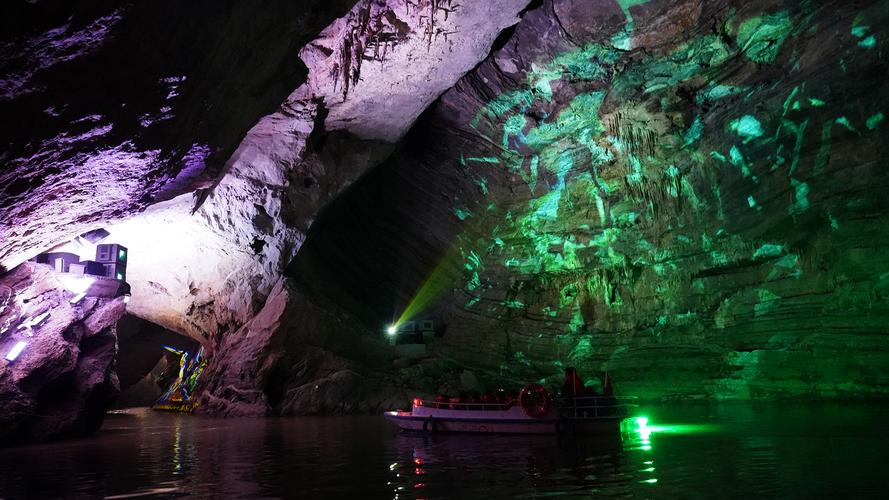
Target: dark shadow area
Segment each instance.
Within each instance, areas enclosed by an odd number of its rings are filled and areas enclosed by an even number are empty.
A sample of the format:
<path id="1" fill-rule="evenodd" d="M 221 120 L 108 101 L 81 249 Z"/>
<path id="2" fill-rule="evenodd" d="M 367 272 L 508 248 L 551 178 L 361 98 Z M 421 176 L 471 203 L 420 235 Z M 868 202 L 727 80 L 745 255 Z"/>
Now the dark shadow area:
<path id="1" fill-rule="evenodd" d="M 117 369 L 120 382 L 121 394 L 115 405 L 116 408 L 152 405 L 162 393 L 177 378 L 179 367 L 179 357 L 165 350 L 164 346 L 195 353 L 200 346 L 195 340 L 167 330 L 160 326 L 134 316 L 126 315 L 118 323 L 117 327 L 119 348 L 117 362 Z"/>
<path id="2" fill-rule="evenodd" d="M 308 74 L 298 55 L 300 49 L 334 19 L 343 15 L 354 1 L 293 1 L 175 2 L 90 1 L 80 2 L 14 2 L 4 7 L 3 34 L 0 38 L 0 114 L 6 118 L 0 122 L 6 159 L 27 159 L 44 140 L 90 133 L 99 121 L 113 126 L 100 136 L 93 137 L 82 146 L 93 150 L 131 140 L 136 150 L 160 150 L 159 163 L 149 183 L 163 176 L 175 177 L 181 170 L 190 169 L 197 145 L 208 171 L 188 173 L 186 180 L 147 195 L 161 200 L 195 188 L 194 183 L 215 177 L 248 129 L 261 117 L 274 111 Z M 6 195 L 16 197 L 34 188 L 20 180 L 4 186 Z"/>
<path id="3" fill-rule="evenodd" d="M 442 165 L 440 159 L 448 154 L 436 128 L 432 123 L 432 116 L 439 105 L 437 100 L 422 116 L 388 159 L 356 182 L 320 213 L 287 273 L 315 300 L 328 300 L 360 318 L 370 328 L 380 328 L 397 318 L 433 273 L 451 275 L 460 273 L 459 250 L 455 238 L 462 226 L 462 221 L 449 210 L 449 198 L 461 188 L 459 180 L 453 178 L 450 165 Z M 433 292 L 444 296 L 452 291 L 441 289 Z"/>

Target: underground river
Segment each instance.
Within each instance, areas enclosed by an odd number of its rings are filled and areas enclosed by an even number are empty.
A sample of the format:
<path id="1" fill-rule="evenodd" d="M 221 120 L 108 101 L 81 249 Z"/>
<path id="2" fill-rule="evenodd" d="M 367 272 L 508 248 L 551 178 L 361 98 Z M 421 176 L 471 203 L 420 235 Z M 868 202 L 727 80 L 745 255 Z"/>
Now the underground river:
<path id="1" fill-rule="evenodd" d="M 49 497 L 166 498 L 171 497 L 284 498 L 517 498 L 607 496 L 661 498 L 879 496 L 889 485 L 885 469 L 889 432 L 885 427 L 886 404 L 747 404 L 640 406 L 636 415 L 621 433 L 560 443 L 553 437 L 402 434 L 379 416 L 242 419 L 216 419 L 137 408 L 109 413 L 99 434 L 90 438 L 0 450 L 0 498 Z"/>

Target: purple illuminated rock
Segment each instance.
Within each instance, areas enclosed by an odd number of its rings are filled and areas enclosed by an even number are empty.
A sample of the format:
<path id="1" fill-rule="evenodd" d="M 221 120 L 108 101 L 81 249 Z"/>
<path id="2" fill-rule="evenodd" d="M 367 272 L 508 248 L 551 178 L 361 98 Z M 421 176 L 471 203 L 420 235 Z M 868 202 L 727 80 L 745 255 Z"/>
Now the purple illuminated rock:
<path id="1" fill-rule="evenodd" d="M 16 2 L 8 8 L 0 41 L 0 130 L 4 143 L 0 151 L 0 266 L 10 269 L 22 261 L 76 235 L 137 214 L 151 204 L 211 186 L 249 128 L 274 109 L 306 78 L 305 69 L 297 59 L 298 50 L 334 18 L 346 12 L 353 2 L 347 0 L 303 2 L 277 0 L 255 11 L 246 1 L 208 11 L 200 6 L 164 1 L 118 7 L 90 3 Z M 170 22 L 169 13 L 176 10 L 176 22 Z"/>
<path id="2" fill-rule="evenodd" d="M 119 391 L 116 369 L 117 343 L 115 324 L 125 311 L 123 300 L 88 297 L 73 306 L 68 301 L 74 294 L 65 289 L 57 279 L 57 274 L 45 265 L 26 263 L 0 278 L 0 285 L 11 290 L 0 315 L 0 324 L 7 330 L 0 337 L 0 348 L 4 357 L 16 342 L 27 342 L 26 347 L 15 360 L 0 360 L 0 446 L 70 436 L 85 435 L 97 430 Z M 45 312 L 51 313 L 48 318 L 33 328 L 18 328 L 29 320 Z"/>

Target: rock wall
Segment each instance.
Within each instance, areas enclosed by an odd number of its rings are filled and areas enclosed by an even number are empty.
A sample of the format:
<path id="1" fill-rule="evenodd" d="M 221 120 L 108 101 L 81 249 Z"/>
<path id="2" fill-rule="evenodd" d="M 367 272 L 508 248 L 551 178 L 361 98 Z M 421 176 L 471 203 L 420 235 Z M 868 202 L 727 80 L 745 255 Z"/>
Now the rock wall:
<path id="1" fill-rule="evenodd" d="M 563 366 L 574 365 L 590 378 L 607 369 L 620 392 L 651 398 L 711 398 L 864 397 L 889 395 L 888 305 L 884 292 L 889 274 L 885 223 L 886 88 L 874 83 L 886 72 L 887 6 L 879 2 L 580 1 L 552 0 L 527 13 L 504 45 L 454 86 L 424 116 L 394 156 L 329 208 L 312 231 L 293 265 L 317 278 L 302 284 L 315 295 L 333 297 L 372 324 L 384 325 L 403 311 L 442 318 L 447 328 L 437 354 L 490 377 L 559 382 Z"/>
<path id="2" fill-rule="evenodd" d="M 97 429 L 120 390 L 116 370 L 117 343 L 115 324 L 125 313 L 123 298 L 114 299 L 87 297 L 74 306 L 68 302 L 74 294 L 65 289 L 55 272 L 43 265 L 26 263 L 0 278 L 0 288 L 7 290 L 0 311 L 0 347 L 4 358 L 17 342 L 24 341 L 28 344 L 16 360 L 0 360 L 0 443 L 5 446 L 30 441 L 89 434 Z M 22 326 L 45 312 L 51 313 L 43 322 L 29 327 Z"/>
<path id="3" fill-rule="evenodd" d="M 289 278 L 282 278 L 275 286 L 261 311 L 237 331 L 225 338 L 206 368 L 204 389 L 199 406 L 200 411 L 224 416 L 262 416 L 270 414 L 297 414 L 342 413 L 377 411 L 407 398 L 402 386 L 391 376 L 392 356 L 378 335 L 373 335 L 349 315 L 340 311 L 332 304 L 321 306 L 307 299 Z"/>
<path id="4" fill-rule="evenodd" d="M 563 366 L 574 365 L 589 377 L 607 369 L 620 391 L 644 397 L 748 398 L 878 396 L 889 394 L 885 240 L 882 164 L 886 155 L 885 87 L 874 83 L 886 73 L 887 8 L 884 2 L 677 0 L 500 0 L 489 2 L 362 0 L 310 9 L 281 1 L 254 17 L 250 2 L 237 2 L 228 10 L 199 6 L 167 32 L 161 3 L 126 7 L 88 3 L 42 17 L 34 30 L 12 29 L 0 48 L 1 112 L 31 119 L 32 129 L 4 120 L 9 143 L 0 160 L 13 167 L 0 173 L 0 265 L 11 267 L 39 250 L 101 225 L 130 249 L 131 313 L 201 342 L 212 356 L 201 398 L 205 411 L 226 415 L 369 410 L 419 389 L 431 392 L 464 380 L 558 382 Z M 413 364 L 395 358 L 381 334 L 385 324 L 434 317 L 443 332 L 427 360 Z M 106 380 L 101 362 L 93 374 Z M 204 11 L 221 18 L 205 23 Z"/>
<path id="5" fill-rule="evenodd" d="M 137 317 L 127 314 L 118 321 L 116 328 L 118 342 L 117 371 L 120 384 L 121 394 L 114 406 L 120 408 L 143 406 L 152 406 L 178 376 L 180 357 L 165 350 L 165 346 L 195 354 L 201 345 L 190 338 L 170 331 Z"/>
<path id="6" fill-rule="evenodd" d="M 163 6 L 124 6 L 108 15 L 108 5 L 73 8 L 72 18 L 43 17 L 24 8 L 17 14 L 41 20 L 44 31 L 15 30 L 5 48 L 36 47 L 47 37 L 70 49 L 47 55 L 37 49 L 20 57 L 5 51 L 8 112 L 21 116 L 65 115 L 40 130 L 14 135 L 18 141 L 4 157 L 14 165 L 6 175 L 28 181 L 3 197 L 2 264 L 10 268 L 45 247 L 89 229 L 104 225 L 115 241 L 129 247 L 128 281 L 132 286 L 131 313 L 202 342 L 211 354 L 222 348 L 210 376 L 239 371 L 237 358 L 250 358 L 250 343 L 237 336 L 242 327 L 262 311 L 282 272 L 297 251 L 319 210 L 393 150 L 391 142 L 401 137 L 425 107 L 486 56 L 497 34 L 517 21 L 528 0 L 506 0 L 462 5 L 456 2 L 362 0 L 341 11 L 339 3 L 326 3 L 323 8 L 277 4 L 251 17 L 248 2 L 235 3 L 232 11 L 220 11 L 225 22 L 191 26 L 191 16 L 161 34 L 156 23 Z M 110 77 L 101 82 L 119 93 L 76 104 L 84 119 L 67 110 L 75 106 L 63 83 L 70 73 L 84 74 L 86 88 L 103 78 L 110 60 L 118 71 L 135 66 L 124 82 Z M 293 45 L 308 34 L 317 39 L 298 53 L 308 69 L 304 72 Z M 279 107 L 243 133 L 270 101 Z M 86 136 L 70 125 L 82 122 L 96 125 Z M 232 77 L 218 73 L 222 53 Z M 316 35 L 334 14 L 345 14 Z M 195 6 L 191 14 L 219 9 Z M 157 57 L 163 50 L 183 59 Z M 95 102 L 115 110 L 102 113 Z M 175 66 L 174 75 L 156 75 Z M 244 381 L 255 388 L 262 378 Z M 237 148 L 228 139 L 239 137 Z"/>
<path id="7" fill-rule="evenodd" d="M 9 4 L 0 37 L 0 132 L 5 140 L 0 156 L 0 265 L 9 269 L 36 254 L 77 235 L 135 215 L 151 204 L 210 187 L 243 137 L 260 118 L 274 111 L 308 74 L 295 54 L 329 23 L 349 10 L 353 1 L 269 2 L 235 1 L 222 6 L 210 1 L 183 4 L 168 0 L 146 3 L 90 0 L 76 3 L 53 0 Z"/>
<path id="8" fill-rule="evenodd" d="M 225 166 L 225 174 L 197 205 L 189 194 L 155 205 L 138 217 L 107 227 L 115 239 L 131 249 L 128 279 L 134 289 L 130 310 L 136 315 L 201 341 L 212 351 L 217 343 L 257 314 L 283 271 L 302 243 L 319 210 L 389 154 L 394 146 L 384 140 L 402 135 L 427 103 L 443 92 L 486 55 L 492 41 L 502 29 L 518 21 L 517 15 L 527 1 L 507 0 L 464 7 L 455 6 L 446 14 L 436 10 L 435 18 L 454 33 L 429 37 L 425 32 L 428 12 L 411 10 L 418 6 L 445 5 L 439 2 L 363 1 L 359 2 L 300 54 L 308 67 L 307 82 L 294 90 L 276 112 L 262 118 L 248 133 Z M 389 121 L 384 135 L 365 133 L 360 125 L 366 121 L 369 96 L 396 88 L 402 90 L 383 100 L 388 113 L 401 117 Z M 377 59 L 350 70 L 349 91 L 329 84 L 346 56 L 341 52 L 351 46 L 353 66 L 383 48 Z M 387 64 L 409 65 L 408 79 L 396 72 L 380 70 Z M 390 39 L 392 26 L 398 26 L 397 37 Z"/>

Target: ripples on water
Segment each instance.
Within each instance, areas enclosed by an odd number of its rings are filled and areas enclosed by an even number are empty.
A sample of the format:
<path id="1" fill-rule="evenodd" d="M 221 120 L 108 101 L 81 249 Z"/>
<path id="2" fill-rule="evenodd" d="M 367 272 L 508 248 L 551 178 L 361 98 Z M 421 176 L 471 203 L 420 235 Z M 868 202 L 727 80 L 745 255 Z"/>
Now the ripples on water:
<path id="1" fill-rule="evenodd" d="M 93 438 L 34 446 L 0 450 L 0 498 L 104 497 L 119 498 L 181 497 L 214 498 L 444 498 L 635 497 L 688 498 L 739 497 L 885 497 L 889 487 L 889 436 L 882 421 L 888 407 L 830 405 L 770 406 L 728 405 L 660 408 L 639 410 L 650 418 L 646 426 L 631 431 L 559 444 L 554 437 L 447 435 L 424 436 L 400 433 L 380 417 L 293 418 L 220 420 L 137 409 L 109 415 L 101 432 Z"/>

